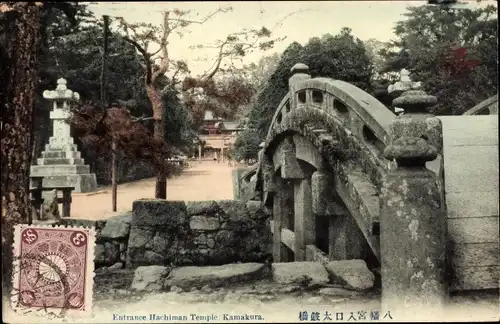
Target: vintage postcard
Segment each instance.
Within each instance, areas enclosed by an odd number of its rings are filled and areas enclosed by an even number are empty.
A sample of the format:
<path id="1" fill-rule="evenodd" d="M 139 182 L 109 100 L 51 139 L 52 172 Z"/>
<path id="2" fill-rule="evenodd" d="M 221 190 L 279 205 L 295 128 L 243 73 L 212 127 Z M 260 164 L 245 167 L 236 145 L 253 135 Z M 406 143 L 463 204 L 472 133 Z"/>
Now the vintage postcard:
<path id="1" fill-rule="evenodd" d="M 498 64 L 497 1 L 290 1 L 0 2 L 0 53 L 1 153 L 3 321 L 7 323 L 230 323 L 499 321 L 500 252 L 499 247 Z"/>

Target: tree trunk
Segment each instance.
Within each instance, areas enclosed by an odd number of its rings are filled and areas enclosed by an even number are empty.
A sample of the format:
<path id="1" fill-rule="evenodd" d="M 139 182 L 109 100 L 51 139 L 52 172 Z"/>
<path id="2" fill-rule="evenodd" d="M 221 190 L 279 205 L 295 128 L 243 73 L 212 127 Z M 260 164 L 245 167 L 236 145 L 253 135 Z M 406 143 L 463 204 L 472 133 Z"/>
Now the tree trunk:
<path id="1" fill-rule="evenodd" d="M 159 161 L 156 172 L 155 198 L 160 199 L 167 199 L 167 180 L 166 167 L 165 163 L 166 158 L 165 154 L 161 151 L 159 158 L 158 156 Z M 154 119 L 154 133 L 153 135 L 155 139 L 162 139 L 163 141 L 164 135 L 164 129 L 163 120 L 158 120 Z"/>
<path id="2" fill-rule="evenodd" d="M 163 120 L 164 108 L 159 92 L 153 84 L 146 84 L 147 93 L 151 103 L 152 102 L 154 127 L 153 136 L 157 143 L 163 143 L 165 136 L 165 129 Z M 166 157 L 165 152 L 162 150 L 157 157 L 156 174 L 155 198 L 160 199 L 167 199 L 167 183 Z"/>
<path id="3" fill-rule="evenodd" d="M 4 264 L 9 265 L 4 268 L 3 278 L 10 284 L 12 255 L 13 225 L 20 223 L 28 223 L 31 219 L 31 213 L 29 191 L 29 179 L 32 150 L 32 134 L 33 130 L 32 119 L 35 105 L 38 64 L 38 55 L 40 20 L 40 7 L 34 3 L 25 2 L 9 3 L 11 10 L 3 13 L 3 36 L 7 38 L 3 43 L 7 57 L 5 76 L 5 88 L 0 98 L 0 102 L 3 108 L 2 117 L 1 161 L 2 165 L 1 176 L 1 184 L 2 194 L 6 200 L 7 211 L 2 219 L 2 244 Z"/>

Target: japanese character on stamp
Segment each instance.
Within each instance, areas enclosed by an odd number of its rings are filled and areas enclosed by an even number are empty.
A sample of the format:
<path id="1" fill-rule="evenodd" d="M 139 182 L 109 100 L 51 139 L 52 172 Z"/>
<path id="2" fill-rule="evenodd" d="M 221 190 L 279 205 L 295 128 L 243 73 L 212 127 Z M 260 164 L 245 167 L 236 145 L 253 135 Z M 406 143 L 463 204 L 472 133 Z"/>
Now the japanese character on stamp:
<path id="1" fill-rule="evenodd" d="M 42 310 L 46 313 L 55 315 L 59 317 L 72 316 L 86 316 L 91 314 L 93 289 L 95 233 L 93 228 L 33 225 L 20 224 L 14 228 L 13 260 L 13 287 L 11 299 L 13 309 L 17 312 L 31 313 Z"/>

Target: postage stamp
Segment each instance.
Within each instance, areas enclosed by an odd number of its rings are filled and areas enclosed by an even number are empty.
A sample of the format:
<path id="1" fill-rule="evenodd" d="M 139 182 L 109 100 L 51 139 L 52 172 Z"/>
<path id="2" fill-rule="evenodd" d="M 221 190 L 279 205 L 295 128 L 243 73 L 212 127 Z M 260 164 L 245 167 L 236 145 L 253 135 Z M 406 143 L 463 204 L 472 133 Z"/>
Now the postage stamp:
<path id="1" fill-rule="evenodd" d="M 39 311 L 59 317 L 74 316 L 86 316 L 91 314 L 93 288 L 95 232 L 92 228 L 37 225 L 21 225 L 15 226 L 15 232 L 13 251 L 14 258 L 13 265 L 13 287 L 11 299 L 13 311 L 25 313 L 23 314 Z"/>

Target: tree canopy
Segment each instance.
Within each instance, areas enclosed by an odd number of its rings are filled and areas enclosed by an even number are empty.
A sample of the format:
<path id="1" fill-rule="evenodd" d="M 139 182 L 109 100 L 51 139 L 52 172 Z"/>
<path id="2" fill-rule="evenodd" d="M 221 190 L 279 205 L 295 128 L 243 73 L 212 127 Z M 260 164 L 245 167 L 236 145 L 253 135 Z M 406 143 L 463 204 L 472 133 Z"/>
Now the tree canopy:
<path id="1" fill-rule="evenodd" d="M 459 10 L 444 6 L 420 6 L 416 7 L 408 7 L 405 15 L 406 19 L 399 21 L 394 28 L 396 37 L 387 48 L 379 53 L 385 58 L 385 65 L 381 72 L 399 71 L 404 68 L 410 71 L 413 80 L 422 82 L 423 89 L 429 93 L 438 97 L 438 103 L 431 111 L 436 114 L 461 114 L 479 102 L 497 93 L 498 85 L 498 41 L 496 8 L 492 6 L 473 9 L 465 8 Z"/>
<path id="2" fill-rule="evenodd" d="M 372 73 L 372 63 L 362 41 L 354 36 L 349 28 L 343 28 L 338 35 L 327 34 L 321 37 L 311 38 L 307 44 L 303 46 L 296 42 L 291 43 L 283 53 L 275 70 L 272 74 L 252 105 L 248 115 L 247 130 L 243 132 L 235 144 L 234 153 L 236 157 L 255 158 L 257 153 L 256 147 L 265 137 L 274 113 L 279 104 L 288 91 L 288 82 L 291 68 L 297 63 L 303 63 L 309 66 L 311 77 L 328 77 L 349 82 L 366 91 L 370 90 L 370 81 Z"/>
<path id="3" fill-rule="evenodd" d="M 64 77 L 68 82 L 68 88 L 79 93 L 83 105 L 90 103 L 98 108 L 104 109 L 100 100 L 103 46 L 104 42 L 103 21 L 90 12 L 85 4 L 73 3 L 66 3 L 69 7 L 53 6 L 44 8 L 41 26 L 43 38 L 40 54 L 39 82 L 37 88 L 37 116 L 34 121 L 35 138 L 33 159 L 38 157 L 50 134 L 51 125 L 49 117 L 50 105 L 42 96 L 43 91 L 55 89 L 57 78 Z M 110 32 L 108 36 L 108 50 L 106 76 L 106 95 L 108 103 L 118 103 L 120 107 L 129 111 L 131 116 L 148 118 L 152 116 L 151 107 L 144 85 L 144 73 L 142 57 L 133 45 L 123 39 L 122 35 L 116 32 Z M 192 140 L 191 118 L 174 92 L 165 92 L 161 98 L 168 106 L 168 116 L 162 120 L 169 131 L 165 140 L 168 144 L 185 152 Z M 86 160 L 91 166 L 100 181 L 107 181 L 109 176 L 104 170 L 109 170 L 110 150 L 110 143 L 100 146 L 106 150 L 100 150 L 90 141 L 81 141 L 83 134 L 80 128 L 74 126 L 73 130 L 75 138 Z M 163 75 L 156 80 L 158 84 L 166 84 L 169 80 Z M 63 9 L 73 12 L 72 21 L 67 18 Z M 142 122 L 148 131 L 152 131 L 152 123 Z"/>

